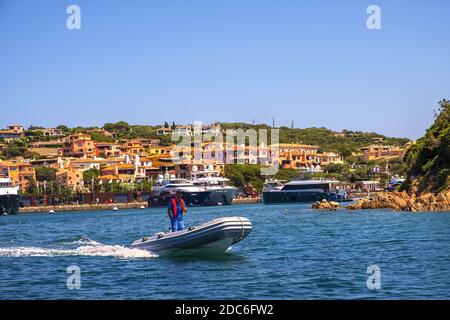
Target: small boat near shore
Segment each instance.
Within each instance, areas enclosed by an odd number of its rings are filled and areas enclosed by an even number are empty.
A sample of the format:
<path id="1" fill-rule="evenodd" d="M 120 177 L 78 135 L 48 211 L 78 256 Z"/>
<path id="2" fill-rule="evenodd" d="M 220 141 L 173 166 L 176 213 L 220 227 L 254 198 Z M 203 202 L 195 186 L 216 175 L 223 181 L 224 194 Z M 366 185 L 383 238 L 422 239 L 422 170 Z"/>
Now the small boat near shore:
<path id="1" fill-rule="evenodd" d="M 216 254 L 225 252 L 233 245 L 244 239 L 252 230 L 252 225 L 249 219 L 242 217 L 225 217 L 218 218 L 197 226 L 193 226 L 181 231 L 164 233 L 162 232 L 157 233 L 152 236 L 137 240 L 132 243 L 132 248 L 142 249 L 156 253 L 160 255 L 183 252 Z"/>

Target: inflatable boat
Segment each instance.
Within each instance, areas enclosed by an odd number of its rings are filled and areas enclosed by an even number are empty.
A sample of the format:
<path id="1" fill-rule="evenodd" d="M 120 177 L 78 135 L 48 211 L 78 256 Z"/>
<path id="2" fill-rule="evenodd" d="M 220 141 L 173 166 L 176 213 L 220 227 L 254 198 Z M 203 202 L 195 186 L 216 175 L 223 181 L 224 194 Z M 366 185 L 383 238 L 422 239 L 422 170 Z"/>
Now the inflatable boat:
<path id="1" fill-rule="evenodd" d="M 192 252 L 217 253 L 222 253 L 226 251 L 234 244 L 244 239 L 252 230 L 252 225 L 249 219 L 242 217 L 225 217 L 218 218 L 197 226 L 193 226 L 181 231 L 164 233 L 162 232 L 157 233 L 150 237 L 145 237 L 133 242 L 132 247 L 147 250 L 159 254 L 164 254 L 180 252 Z"/>

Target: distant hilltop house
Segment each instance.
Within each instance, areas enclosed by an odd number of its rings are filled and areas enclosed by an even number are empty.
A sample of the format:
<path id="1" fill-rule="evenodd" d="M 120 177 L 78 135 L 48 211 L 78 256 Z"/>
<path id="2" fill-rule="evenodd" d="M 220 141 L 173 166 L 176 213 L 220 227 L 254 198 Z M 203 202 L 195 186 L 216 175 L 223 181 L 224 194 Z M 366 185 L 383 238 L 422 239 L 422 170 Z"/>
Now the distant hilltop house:
<path id="1" fill-rule="evenodd" d="M 157 130 L 157 134 L 160 135 L 169 135 L 173 134 L 182 135 L 191 135 L 193 131 L 192 130 L 192 126 L 188 125 L 179 125 L 175 126 L 175 129 L 171 127 L 169 128 L 162 127 L 158 129 Z"/>
<path id="2" fill-rule="evenodd" d="M 24 127 L 21 125 L 8 125 L 6 129 L 0 130 L 0 138 L 4 139 L 5 141 L 9 141 L 15 139 L 19 139 L 24 136 Z"/>
<path id="3" fill-rule="evenodd" d="M 352 153 L 353 156 L 358 158 L 362 161 L 368 163 L 366 162 L 372 161 L 387 160 L 402 159 L 406 151 L 406 148 L 396 146 L 384 145 L 371 145 L 360 149 L 360 152 Z"/>
<path id="4" fill-rule="evenodd" d="M 103 135 L 109 138 L 113 138 L 117 135 L 115 133 L 104 129 L 90 129 L 92 130 L 88 130 L 87 133 L 93 134 L 91 133 Z"/>
<path id="5" fill-rule="evenodd" d="M 173 134 L 182 135 L 190 135 L 194 134 L 197 129 L 195 125 L 194 126 L 190 125 L 176 125 L 175 128 L 171 127 L 162 127 L 158 129 L 157 130 L 157 134 L 160 135 L 169 135 Z M 204 134 L 209 134 L 216 135 L 221 133 L 221 129 L 220 125 L 216 124 L 203 124 L 201 127 L 201 133 Z"/>
<path id="6" fill-rule="evenodd" d="M 64 133 L 62 129 L 54 128 L 35 128 L 37 129 L 33 129 L 30 131 L 36 132 L 40 132 L 43 136 L 50 137 L 61 137 L 65 134 Z"/>
<path id="7" fill-rule="evenodd" d="M 157 130 L 157 135 L 170 135 L 175 131 L 171 128 L 168 128 L 162 127 L 158 129 Z"/>

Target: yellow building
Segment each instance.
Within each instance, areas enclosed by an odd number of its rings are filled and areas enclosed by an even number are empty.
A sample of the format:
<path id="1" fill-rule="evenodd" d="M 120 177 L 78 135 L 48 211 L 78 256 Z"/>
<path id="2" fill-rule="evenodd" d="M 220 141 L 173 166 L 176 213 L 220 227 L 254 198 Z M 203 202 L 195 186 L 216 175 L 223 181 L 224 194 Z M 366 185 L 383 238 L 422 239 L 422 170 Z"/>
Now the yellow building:
<path id="1" fill-rule="evenodd" d="M 374 161 L 387 160 L 402 159 L 405 153 L 406 149 L 397 146 L 381 145 L 372 145 L 364 148 L 360 148 L 361 152 L 357 153 L 353 153 L 352 155 L 358 157 L 361 161 L 365 162 Z"/>
<path id="2" fill-rule="evenodd" d="M 56 174 L 56 178 L 57 184 L 70 189 L 73 192 L 81 192 L 83 189 L 83 173 L 84 172 L 70 168 L 68 169 L 60 169 Z"/>
<path id="3" fill-rule="evenodd" d="M 344 163 L 343 159 L 338 153 L 328 152 L 323 152 L 321 153 L 317 153 L 314 158 L 314 162 L 317 164 L 321 166 L 326 166 L 330 164 L 342 164 Z"/>
<path id="4" fill-rule="evenodd" d="M 137 140 L 130 140 L 126 142 L 121 146 L 121 149 L 124 154 L 133 155 L 143 155 L 145 154 L 145 150 L 141 143 Z"/>
<path id="5" fill-rule="evenodd" d="M 22 192 L 26 191 L 26 190 L 29 185 L 30 179 L 35 181 L 36 177 L 34 168 L 30 164 L 26 162 L 4 161 L 0 160 L 0 177 L 9 177 L 12 181 L 14 186 L 18 186 Z"/>
<path id="6" fill-rule="evenodd" d="M 150 156 L 169 155 L 170 155 L 171 151 L 176 147 L 172 146 L 157 146 L 155 147 L 150 147 L 148 150 L 149 157 Z"/>

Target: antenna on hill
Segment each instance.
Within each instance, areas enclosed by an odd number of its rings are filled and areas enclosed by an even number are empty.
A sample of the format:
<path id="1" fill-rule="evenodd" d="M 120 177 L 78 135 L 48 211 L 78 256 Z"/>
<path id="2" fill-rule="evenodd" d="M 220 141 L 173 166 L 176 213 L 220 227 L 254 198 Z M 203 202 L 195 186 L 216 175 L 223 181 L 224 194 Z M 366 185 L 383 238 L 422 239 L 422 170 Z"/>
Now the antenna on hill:
<path id="1" fill-rule="evenodd" d="M 273 115 L 272 122 L 272 128 L 275 128 L 275 118 Z"/>
<path id="2" fill-rule="evenodd" d="M 291 129 L 294 129 L 294 120 L 292 120 L 291 123 Z"/>

